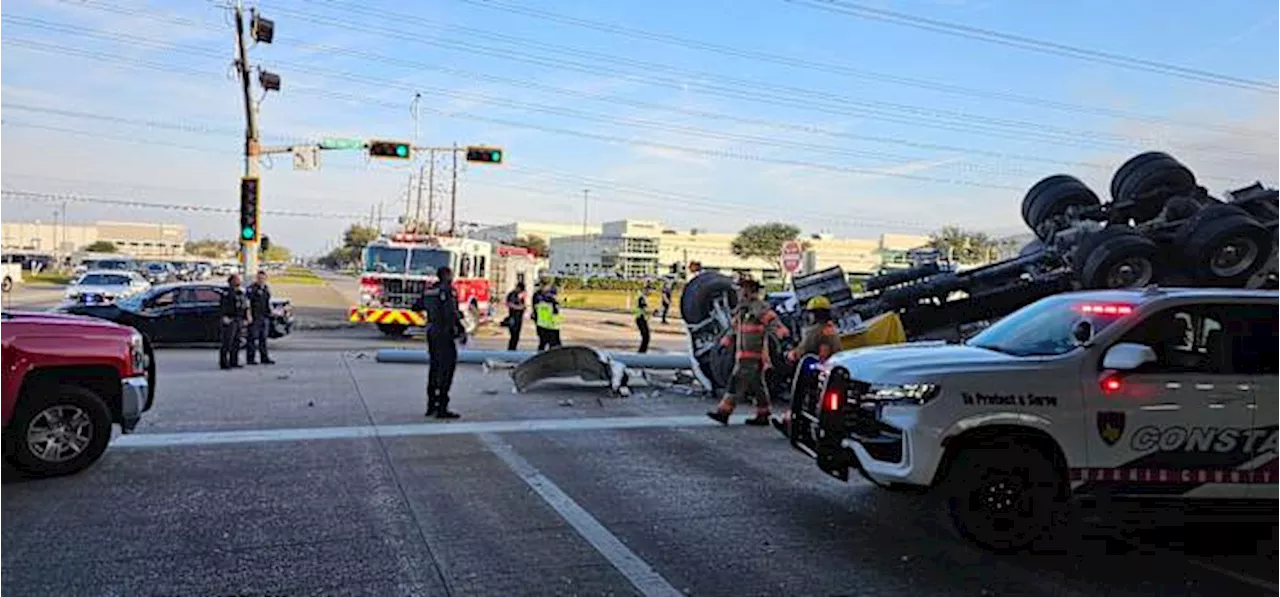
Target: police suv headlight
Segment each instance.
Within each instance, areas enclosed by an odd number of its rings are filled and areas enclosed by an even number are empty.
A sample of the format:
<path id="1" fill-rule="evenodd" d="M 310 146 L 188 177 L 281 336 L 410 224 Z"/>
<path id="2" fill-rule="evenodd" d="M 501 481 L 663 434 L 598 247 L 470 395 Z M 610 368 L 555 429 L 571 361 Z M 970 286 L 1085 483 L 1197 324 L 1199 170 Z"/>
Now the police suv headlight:
<path id="1" fill-rule="evenodd" d="M 77 289 L 68 288 L 65 293 L 65 297 L 68 299 L 75 299 L 79 297 L 80 293 Z"/>
<path id="2" fill-rule="evenodd" d="M 882 403 L 894 403 L 923 404 L 935 398 L 940 391 L 940 386 L 935 384 L 917 383 L 907 384 L 871 384 L 860 398 L 861 400 Z"/>

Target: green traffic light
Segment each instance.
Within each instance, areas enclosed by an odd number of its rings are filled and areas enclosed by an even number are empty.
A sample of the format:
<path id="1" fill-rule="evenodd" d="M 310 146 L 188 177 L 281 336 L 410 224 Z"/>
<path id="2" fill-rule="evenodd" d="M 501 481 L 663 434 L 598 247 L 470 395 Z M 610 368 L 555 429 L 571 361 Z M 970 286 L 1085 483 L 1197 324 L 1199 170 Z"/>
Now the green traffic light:
<path id="1" fill-rule="evenodd" d="M 491 160 L 494 162 L 501 162 L 502 153 L 499 151 L 492 151 L 491 154 Z"/>
<path id="2" fill-rule="evenodd" d="M 242 236 L 245 240 L 249 240 L 253 238 L 254 234 L 254 230 L 250 227 L 246 227 L 242 229 Z"/>
<path id="3" fill-rule="evenodd" d="M 400 157 L 406 157 L 409 151 L 408 146 L 404 145 L 396 145 L 396 154 Z"/>

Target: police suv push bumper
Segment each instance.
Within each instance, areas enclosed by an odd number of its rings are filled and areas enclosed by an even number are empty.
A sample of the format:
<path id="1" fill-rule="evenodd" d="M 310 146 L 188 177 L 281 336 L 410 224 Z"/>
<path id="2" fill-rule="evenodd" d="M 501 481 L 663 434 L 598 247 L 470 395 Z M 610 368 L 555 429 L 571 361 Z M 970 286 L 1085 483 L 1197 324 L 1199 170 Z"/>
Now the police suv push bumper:
<path id="1" fill-rule="evenodd" d="M 874 482 L 886 481 L 867 468 L 882 469 L 886 466 L 909 470 L 908 445 L 900 427 L 887 423 L 879 418 L 880 407 L 873 402 L 861 400 L 871 385 L 850 378 L 844 369 L 839 368 L 829 371 L 819 368 L 813 359 L 807 357 L 800 364 L 794 384 L 790 426 L 784 430 L 794 448 L 814 459 L 821 470 L 839 479 L 847 481 L 849 469 L 855 469 Z"/>

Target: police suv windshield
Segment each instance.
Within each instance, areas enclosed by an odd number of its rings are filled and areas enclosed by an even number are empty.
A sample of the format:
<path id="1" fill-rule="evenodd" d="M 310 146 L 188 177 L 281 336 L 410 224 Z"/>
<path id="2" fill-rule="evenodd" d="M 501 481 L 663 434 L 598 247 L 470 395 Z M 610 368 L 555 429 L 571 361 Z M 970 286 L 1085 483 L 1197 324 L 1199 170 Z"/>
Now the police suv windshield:
<path id="1" fill-rule="evenodd" d="M 1127 305 L 1103 304 L 1069 296 L 1056 296 L 1040 300 L 1002 319 L 967 341 L 967 345 L 1017 356 L 1052 356 L 1065 354 L 1077 347 L 1072 336 L 1072 329 L 1078 321 L 1085 319 L 1092 323 L 1095 335 L 1132 309 Z"/>

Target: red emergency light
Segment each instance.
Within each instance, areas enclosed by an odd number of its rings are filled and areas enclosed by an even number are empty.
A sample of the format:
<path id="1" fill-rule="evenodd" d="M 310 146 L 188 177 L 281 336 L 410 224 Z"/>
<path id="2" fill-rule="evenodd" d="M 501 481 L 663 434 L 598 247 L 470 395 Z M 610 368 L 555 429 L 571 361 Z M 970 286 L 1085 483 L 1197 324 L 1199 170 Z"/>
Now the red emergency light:
<path id="1" fill-rule="evenodd" d="M 1082 313 L 1086 314 L 1122 316 L 1131 314 L 1133 311 L 1133 306 L 1125 304 L 1083 304 L 1078 306 L 1078 310 Z"/>
<path id="2" fill-rule="evenodd" d="M 824 410 L 834 412 L 839 411 L 841 407 L 840 402 L 840 392 L 836 390 L 832 390 L 827 392 L 824 396 L 823 404 Z"/>

